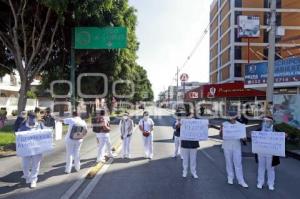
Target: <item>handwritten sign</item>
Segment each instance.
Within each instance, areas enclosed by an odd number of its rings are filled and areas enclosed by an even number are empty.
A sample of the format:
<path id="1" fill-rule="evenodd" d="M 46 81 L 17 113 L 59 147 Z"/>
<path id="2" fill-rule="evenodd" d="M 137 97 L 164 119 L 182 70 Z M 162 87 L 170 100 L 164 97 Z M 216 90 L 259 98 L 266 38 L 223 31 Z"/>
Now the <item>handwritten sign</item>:
<path id="1" fill-rule="evenodd" d="M 254 153 L 270 155 L 273 155 L 285 157 L 285 133 L 281 132 L 263 132 L 253 131 L 251 136 L 252 138 L 252 152 Z"/>
<path id="2" fill-rule="evenodd" d="M 227 123 L 223 125 L 223 139 L 226 140 L 235 140 L 237 139 L 246 138 L 246 126 L 243 124 L 233 124 Z"/>
<path id="3" fill-rule="evenodd" d="M 62 133 L 63 129 L 62 122 L 58 121 L 56 121 L 55 124 L 55 140 L 61 140 L 62 138 Z"/>
<path id="4" fill-rule="evenodd" d="M 41 129 L 37 130 L 25 131 L 17 132 L 16 135 L 16 145 L 17 155 L 22 157 L 35 155 L 40 154 L 42 154 L 48 151 L 53 150 L 53 130 L 49 129 Z"/>
<path id="5" fill-rule="evenodd" d="M 208 120 L 204 119 L 182 119 L 181 121 L 180 136 L 181 140 L 188 140 L 192 141 L 207 140 L 208 138 Z"/>

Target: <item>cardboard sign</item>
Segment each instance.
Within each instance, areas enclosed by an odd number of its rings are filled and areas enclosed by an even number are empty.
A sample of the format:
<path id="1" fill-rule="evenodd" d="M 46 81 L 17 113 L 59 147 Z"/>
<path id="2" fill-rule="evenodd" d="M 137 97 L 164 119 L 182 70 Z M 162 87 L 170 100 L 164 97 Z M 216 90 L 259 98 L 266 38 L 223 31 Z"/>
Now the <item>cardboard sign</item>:
<path id="1" fill-rule="evenodd" d="M 42 154 L 49 151 L 53 150 L 53 130 L 49 129 L 39 129 L 37 130 L 36 130 L 16 132 L 16 144 L 17 156 L 25 157 L 40 154 Z"/>
<path id="2" fill-rule="evenodd" d="M 285 133 L 281 132 L 263 132 L 253 131 L 251 136 L 252 138 L 252 151 L 253 153 L 271 155 L 280 156 L 285 157 Z"/>
<path id="3" fill-rule="evenodd" d="M 246 126 L 243 124 L 232 124 L 228 123 L 223 125 L 223 139 L 226 140 L 234 140 L 244 138 L 246 138 Z"/>
<path id="4" fill-rule="evenodd" d="M 208 138 L 208 120 L 206 119 L 182 119 L 181 122 L 180 135 L 180 139 L 183 140 L 198 141 L 203 140 L 207 140 Z"/>

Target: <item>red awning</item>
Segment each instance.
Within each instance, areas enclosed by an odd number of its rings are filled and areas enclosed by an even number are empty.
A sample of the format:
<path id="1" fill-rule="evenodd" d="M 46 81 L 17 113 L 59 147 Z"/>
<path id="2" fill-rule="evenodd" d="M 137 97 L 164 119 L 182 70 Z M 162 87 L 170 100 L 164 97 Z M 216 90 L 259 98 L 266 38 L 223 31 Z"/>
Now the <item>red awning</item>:
<path id="1" fill-rule="evenodd" d="M 244 82 L 235 82 L 233 83 L 213 84 L 211 84 L 203 85 L 195 89 L 189 91 L 185 93 L 185 100 L 188 101 L 196 101 L 202 99 L 212 99 L 216 98 L 235 97 L 248 97 L 261 96 L 263 97 L 267 95 L 264 91 L 260 91 L 251 89 L 248 89 L 244 88 Z"/>

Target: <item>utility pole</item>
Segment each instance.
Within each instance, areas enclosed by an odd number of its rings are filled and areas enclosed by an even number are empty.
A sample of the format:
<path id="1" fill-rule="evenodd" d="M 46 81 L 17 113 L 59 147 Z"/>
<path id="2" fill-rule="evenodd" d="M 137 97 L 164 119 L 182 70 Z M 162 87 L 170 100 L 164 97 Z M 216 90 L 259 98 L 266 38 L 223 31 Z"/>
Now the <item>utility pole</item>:
<path id="1" fill-rule="evenodd" d="M 269 114 L 272 113 L 271 109 L 273 101 L 274 83 L 274 74 L 275 54 L 275 47 L 276 27 L 276 0 L 269 0 L 271 12 L 270 13 L 270 21 L 269 40 L 268 59 L 268 71 L 267 82 L 266 95 L 265 114 Z"/>
<path id="2" fill-rule="evenodd" d="M 75 87 L 75 72 L 76 68 L 75 57 L 75 28 L 72 28 L 71 37 L 71 49 L 70 66 L 71 64 L 70 73 L 70 79 L 72 86 L 71 85 L 72 90 L 71 101 L 72 107 L 72 111 L 76 110 L 76 104 Z"/>
<path id="3" fill-rule="evenodd" d="M 176 85 L 177 83 L 176 88 L 176 107 L 177 109 L 178 101 L 178 94 L 179 80 L 179 67 L 177 67 L 176 80 Z"/>

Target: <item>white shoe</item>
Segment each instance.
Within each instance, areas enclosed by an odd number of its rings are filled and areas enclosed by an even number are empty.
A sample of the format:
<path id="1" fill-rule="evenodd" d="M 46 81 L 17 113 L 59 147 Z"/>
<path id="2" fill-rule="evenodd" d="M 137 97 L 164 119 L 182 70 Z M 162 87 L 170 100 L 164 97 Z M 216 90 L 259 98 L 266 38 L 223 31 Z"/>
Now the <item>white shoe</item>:
<path id="1" fill-rule="evenodd" d="M 244 181 L 243 183 L 238 183 L 244 188 L 248 188 L 248 186 Z"/>
<path id="2" fill-rule="evenodd" d="M 257 184 L 257 188 L 260 189 L 264 188 L 263 187 L 263 185 L 261 184 Z"/>
<path id="3" fill-rule="evenodd" d="M 182 177 L 185 178 L 187 177 L 187 173 L 185 172 L 184 171 Z"/>
<path id="4" fill-rule="evenodd" d="M 37 187 L 37 183 L 35 182 L 31 182 L 30 188 L 36 188 Z"/>
<path id="5" fill-rule="evenodd" d="M 269 190 L 274 191 L 274 186 L 273 185 L 269 185 Z"/>
<path id="6" fill-rule="evenodd" d="M 227 183 L 228 181 L 228 184 L 233 185 L 233 179 L 228 179 Z"/>
<path id="7" fill-rule="evenodd" d="M 192 176 L 194 179 L 198 179 L 198 178 L 197 174 L 193 173 L 195 174 L 192 174 Z"/>

